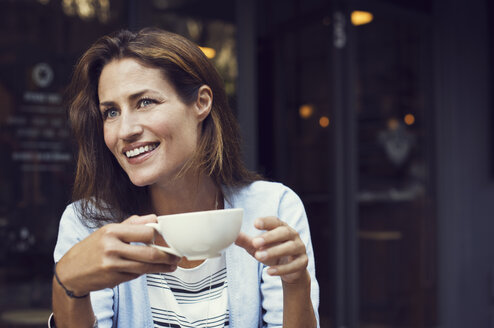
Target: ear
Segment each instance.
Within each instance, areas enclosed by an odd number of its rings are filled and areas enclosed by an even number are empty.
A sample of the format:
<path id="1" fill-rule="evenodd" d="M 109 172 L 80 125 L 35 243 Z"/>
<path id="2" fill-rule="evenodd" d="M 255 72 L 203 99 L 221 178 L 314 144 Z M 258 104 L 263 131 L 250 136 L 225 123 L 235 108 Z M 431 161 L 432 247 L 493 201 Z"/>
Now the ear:
<path id="1" fill-rule="evenodd" d="M 212 108 L 213 96 L 213 95 L 212 91 L 210 87 L 206 85 L 202 85 L 199 89 L 197 98 L 195 104 L 196 111 L 198 119 L 201 122 L 208 116 Z"/>

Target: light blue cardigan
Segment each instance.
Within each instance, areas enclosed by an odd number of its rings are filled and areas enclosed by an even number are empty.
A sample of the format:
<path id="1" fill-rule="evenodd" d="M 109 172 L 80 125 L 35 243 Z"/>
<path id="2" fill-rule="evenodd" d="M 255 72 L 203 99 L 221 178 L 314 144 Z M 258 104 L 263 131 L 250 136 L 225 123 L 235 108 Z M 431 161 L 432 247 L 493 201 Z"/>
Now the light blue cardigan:
<path id="1" fill-rule="evenodd" d="M 232 244 L 226 251 L 226 258 L 230 319 L 230 327 L 235 328 L 270 327 L 282 327 L 283 301 L 281 281 L 279 277 L 272 277 L 266 273 L 266 267 L 254 259 L 242 248 Z M 297 230 L 305 244 L 309 258 L 308 270 L 311 276 L 311 297 L 318 322 L 319 287 L 315 276 L 313 252 L 307 218 L 302 202 L 294 192 L 282 184 L 263 181 L 257 181 L 245 187 L 235 189 L 223 188 L 225 199 L 225 208 L 244 208 L 242 231 L 249 235 L 254 236 L 261 233 L 252 224 L 257 217 L 275 216 L 285 221 L 293 228 Z M 141 328 L 153 328 L 145 275 L 131 281 L 123 283 L 115 287 L 93 292 L 90 295 L 93 308 L 98 321 L 98 327 Z M 54 253 L 55 263 L 74 245 L 89 235 L 93 231 L 82 224 L 76 211 L 77 207 L 74 203 L 67 207 L 61 218 L 58 239 Z"/>

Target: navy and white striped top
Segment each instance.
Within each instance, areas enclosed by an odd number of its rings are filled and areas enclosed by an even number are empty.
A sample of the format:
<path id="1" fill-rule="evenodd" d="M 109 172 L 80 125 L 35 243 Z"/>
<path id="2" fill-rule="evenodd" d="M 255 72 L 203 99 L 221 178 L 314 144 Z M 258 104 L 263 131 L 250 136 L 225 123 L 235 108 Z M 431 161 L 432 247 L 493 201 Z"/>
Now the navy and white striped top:
<path id="1" fill-rule="evenodd" d="M 170 327 L 179 328 L 206 327 L 210 328 L 229 327 L 229 317 L 226 272 L 225 254 L 220 257 L 208 259 L 195 268 L 187 269 L 178 267 L 176 271 L 171 273 L 147 274 L 147 283 L 153 320 L 155 328 Z"/>

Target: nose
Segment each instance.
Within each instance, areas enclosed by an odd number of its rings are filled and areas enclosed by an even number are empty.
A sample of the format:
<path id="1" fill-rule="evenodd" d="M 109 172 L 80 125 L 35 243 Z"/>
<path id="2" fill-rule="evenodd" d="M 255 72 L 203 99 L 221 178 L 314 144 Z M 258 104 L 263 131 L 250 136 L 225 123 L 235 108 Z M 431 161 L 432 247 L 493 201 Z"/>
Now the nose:
<path id="1" fill-rule="evenodd" d="M 133 140 L 143 133 L 143 128 L 137 116 L 138 115 L 131 115 L 133 114 L 126 111 L 121 114 L 120 120 L 119 133 L 119 138 L 125 140 Z"/>

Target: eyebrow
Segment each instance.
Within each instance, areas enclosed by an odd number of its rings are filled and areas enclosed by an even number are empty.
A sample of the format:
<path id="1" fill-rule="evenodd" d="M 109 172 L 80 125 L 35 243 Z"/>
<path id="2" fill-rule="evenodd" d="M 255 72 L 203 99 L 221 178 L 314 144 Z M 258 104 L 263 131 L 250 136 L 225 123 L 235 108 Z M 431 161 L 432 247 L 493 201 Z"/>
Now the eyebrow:
<path id="1" fill-rule="evenodd" d="M 145 89 L 141 91 L 140 91 L 129 96 L 128 98 L 130 101 L 134 101 L 140 98 L 145 94 L 150 93 L 154 94 L 158 94 L 159 93 L 155 91 L 150 89 Z M 117 104 L 113 101 L 103 101 L 105 102 L 100 102 L 99 106 L 108 107 L 114 106 Z"/>

